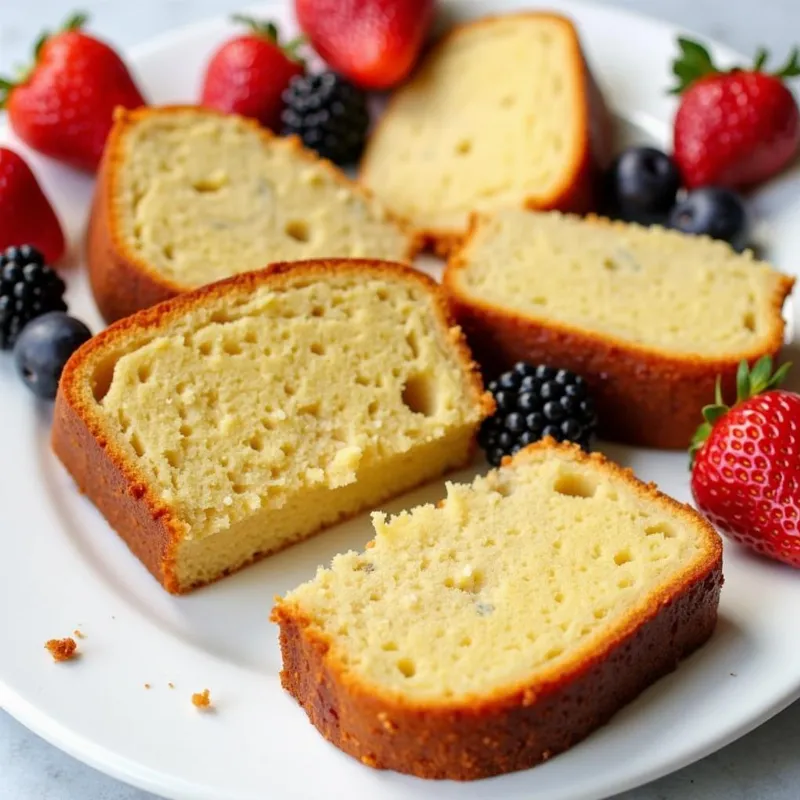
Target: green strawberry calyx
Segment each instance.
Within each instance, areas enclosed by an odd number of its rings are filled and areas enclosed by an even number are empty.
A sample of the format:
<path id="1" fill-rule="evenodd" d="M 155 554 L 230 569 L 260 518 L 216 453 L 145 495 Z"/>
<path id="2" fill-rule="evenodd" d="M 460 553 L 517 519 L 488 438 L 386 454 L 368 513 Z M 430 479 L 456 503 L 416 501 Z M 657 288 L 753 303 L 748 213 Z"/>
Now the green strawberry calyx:
<path id="1" fill-rule="evenodd" d="M 679 37 L 677 41 L 680 52 L 672 62 L 672 71 L 676 79 L 676 84 L 669 92 L 673 94 L 681 94 L 699 79 L 712 75 L 722 75 L 745 71 L 752 72 L 763 72 L 770 54 L 765 48 L 758 48 L 753 65 L 745 67 L 737 66 L 727 70 L 721 70 L 715 65 L 708 49 L 697 41 L 684 37 Z M 776 71 L 765 73 L 779 79 L 784 79 L 800 76 L 800 49 L 795 47 L 784 64 Z"/>
<path id="2" fill-rule="evenodd" d="M 295 37 L 287 42 L 281 42 L 278 27 L 274 22 L 270 21 L 265 22 L 248 15 L 236 14 L 231 16 L 231 21 L 247 26 L 253 35 L 264 39 L 274 45 L 282 51 L 286 57 L 304 67 L 304 59 L 299 53 L 300 48 L 306 44 L 306 38 L 302 36 Z"/>
<path id="3" fill-rule="evenodd" d="M 0 110 L 5 108 L 13 90 L 26 82 L 34 70 L 39 60 L 42 49 L 49 39 L 58 34 L 81 30 L 89 20 L 89 16 L 84 12 L 79 11 L 73 13 L 57 31 L 53 32 L 47 30 L 41 33 L 34 45 L 34 60 L 32 65 L 17 68 L 16 75 L 12 78 L 0 77 Z"/>
<path id="4" fill-rule="evenodd" d="M 746 359 L 740 362 L 736 377 L 736 399 L 734 407 L 757 395 L 776 389 L 782 384 L 792 365 L 788 362 L 782 365 L 773 373 L 773 364 L 771 356 L 763 356 L 750 368 Z M 698 428 L 693 437 L 690 447 L 690 466 L 693 466 L 696 455 L 710 435 L 716 422 L 732 409 L 722 399 L 721 381 L 718 376 L 715 392 L 715 403 L 705 406 L 702 410 L 704 421 Z"/>

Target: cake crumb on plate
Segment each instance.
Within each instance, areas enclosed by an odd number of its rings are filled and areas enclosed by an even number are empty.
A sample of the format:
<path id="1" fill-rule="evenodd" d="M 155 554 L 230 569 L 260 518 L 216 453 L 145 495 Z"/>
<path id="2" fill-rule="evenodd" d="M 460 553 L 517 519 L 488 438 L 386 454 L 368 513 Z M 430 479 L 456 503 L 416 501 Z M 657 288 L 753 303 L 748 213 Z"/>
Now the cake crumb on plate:
<path id="1" fill-rule="evenodd" d="M 69 637 L 61 639 L 54 639 L 48 640 L 45 644 L 45 648 L 49 651 L 55 662 L 62 662 L 70 660 L 77 656 L 77 644 L 73 638 Z"/>
<path id="2" fill-rule="evenodd" d="M 209 709 L 211 705 L 210 693 L 209 689 L 204 689 L 201 693 L 193 693 L 191 699 L 194 706 L 200 709 Z"/>

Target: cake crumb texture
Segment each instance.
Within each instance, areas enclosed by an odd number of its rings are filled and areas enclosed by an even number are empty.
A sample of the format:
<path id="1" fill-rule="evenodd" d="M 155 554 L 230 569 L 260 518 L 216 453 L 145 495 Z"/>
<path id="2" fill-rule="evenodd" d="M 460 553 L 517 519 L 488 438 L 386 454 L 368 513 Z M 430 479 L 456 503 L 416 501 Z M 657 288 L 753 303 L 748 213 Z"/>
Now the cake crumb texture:
<path id="1" fill-rule="evenodd" d="M 71 660 L 77 657 L 77 644 L 74 639 L 70 637 L 60 639 L 53 639 L 49 640 L 45 643 L 45 647 L 49 652 L 55 662 L 63 662 Z"/>

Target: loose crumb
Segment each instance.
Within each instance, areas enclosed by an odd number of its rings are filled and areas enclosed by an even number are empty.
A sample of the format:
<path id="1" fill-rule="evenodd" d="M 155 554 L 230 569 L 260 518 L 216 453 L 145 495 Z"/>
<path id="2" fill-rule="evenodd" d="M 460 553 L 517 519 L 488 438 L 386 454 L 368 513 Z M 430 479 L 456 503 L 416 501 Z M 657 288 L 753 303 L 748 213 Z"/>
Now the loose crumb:
<path id="1" fill-rule="evenodd" d="M 87 638 L 85 634 L 79 629 L 75 629 L 73 632 L 74 636 L 79 639 L 83 639 Z"/>
<path id="2" fill-rule="evenodd" d="M 205 689 L 200 693 L 194 693 L 191 698 L 193 705 L 200 709 L 209 709 L 211 705 L 210 693 L 209 689 Z"/>
<path id="3" fill-rule="evenodd" d="M 168 686 L 170 689 L 174 689 L 175 687 L 175 686 L 171 681 L 170 683 L 169 681 Z"/>
<path id="4" fill-rule="evenodd" d="M 70 660 L 77 656 L 77 645 L 74 639 L 69 637 L 62 639 L 54 639 L 48 640 L 45 644 L 45 648 L 49 651 L 55 662 L 62 662 Z"/>
<path id="5" fill-rule="evenodd" d="M 145 683 L 144 686 L 145 689 L 148 690 L 151 688 L 151 684 L 147 683 Z"/>

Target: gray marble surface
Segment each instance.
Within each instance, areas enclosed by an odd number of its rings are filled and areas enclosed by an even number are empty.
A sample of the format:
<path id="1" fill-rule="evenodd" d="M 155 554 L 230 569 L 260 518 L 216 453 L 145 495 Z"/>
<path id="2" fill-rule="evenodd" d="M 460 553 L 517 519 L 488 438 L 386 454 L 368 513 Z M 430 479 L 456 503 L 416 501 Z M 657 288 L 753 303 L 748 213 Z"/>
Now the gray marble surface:
<path id="1" fill-rule="evenodd" d="M 700 762 L 673 775 L 620 796 L 617 800 L 797 800 L 800 796 L 800 702 L 743 739 Z M 153 796 L 118 783 L 51 747 L 0 710 L 0 800 L 151 800 Z M 761 44 L 768 44 L 780 57 L 800 39 L 800 3 L 796 0 L 613 0 L 613 4 L 656 16 L 720 40 L 748 54 Z M 87 0 L 78 4 L 92 15 L 94 29 L 123 47 L 131 46 L 165 30 L 242 7 L 243 3 L 226 0 L 137 0 L 133 3 L 116 0 Z M 27 58 L 30 44 L 40 29 L 63 19 L 76 5 L 73 0 L 0 0 L 0 75 Z"/>

